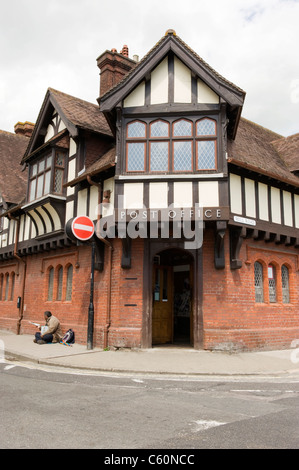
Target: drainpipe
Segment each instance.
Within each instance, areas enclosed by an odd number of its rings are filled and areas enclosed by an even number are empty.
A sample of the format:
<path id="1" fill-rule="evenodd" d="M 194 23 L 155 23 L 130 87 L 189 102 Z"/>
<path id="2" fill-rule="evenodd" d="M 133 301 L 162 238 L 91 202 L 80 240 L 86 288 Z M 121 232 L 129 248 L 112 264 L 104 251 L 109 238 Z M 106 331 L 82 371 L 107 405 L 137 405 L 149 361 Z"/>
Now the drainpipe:
<path id="1" fill-rule="evenodd" d="M 108 336 L 111 323 L 111 295 L 112 273 L 112 258 L 113 246 L 109 241 L 97 234 L 98 238 L 108 247 L 109 251 L 108 275 L 107 301 L 107 307 L 106 320 L 104 328 L 104 349 L 108 348 Z M 87 180 L 89 184 L 98 187 L 98 204 L 100 205 L 102 202 L 102 183 L 97 183 L 92 180 L 90 176 L 87 176 Z M 100 211 L 98 211 L 97 219 L 98 223 L 101 217 Z"/>
<path id="2" fill-rule="evenodd" d="M 19 231 L 20 223 L 20 219 L 14 217 L 9 213 L 8 212 L 8 216 L 10 220 L 14 220 L 16 223 L 16 232 L 15 239 L 14 252 L 14 256 L 18 261 L 23 263 L 24 267 L 22 283 L 21 294 L 21 304 L 19 310 L 19 316 L 17 324 L 17 335 L 19 335 L 20 334 L 21 324 L 23 318 L 24 302 L 25 285 L 26 279 L 26 275 L 27 265 L 26 261 L 17 254 L 18 250 Z"/>

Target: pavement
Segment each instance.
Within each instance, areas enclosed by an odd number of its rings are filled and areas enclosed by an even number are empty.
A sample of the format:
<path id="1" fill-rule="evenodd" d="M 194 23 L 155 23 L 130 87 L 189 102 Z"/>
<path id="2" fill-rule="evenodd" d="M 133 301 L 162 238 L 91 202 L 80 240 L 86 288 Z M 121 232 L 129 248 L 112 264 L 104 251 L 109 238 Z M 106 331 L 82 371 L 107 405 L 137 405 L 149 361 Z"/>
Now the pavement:
<path id="1" fill-rule="evenodd" d="M 98 348 L 88 350 L 86 345 L 76 344 L 69 346 L 60 343 L 40 345 L 33 343 L 33 335 L 17 335 L 7 330 L 0 330 L 0 362 L 12 361 L 17 362 L 30 363 L 67 368 L 90 372 L 111 372 L 137 374 L 153 374 L 205 376 L 219 375 L 224 376 L 274 376 L 279 377 L 288 376 L 299 377 L 299 341 L 293 348 L 275 351 L 240 352 L 228 353 L 228 352 L 196 350 L 190 347 L 164 346 L 147 349 L 121 350 L 106 351 Z"/>

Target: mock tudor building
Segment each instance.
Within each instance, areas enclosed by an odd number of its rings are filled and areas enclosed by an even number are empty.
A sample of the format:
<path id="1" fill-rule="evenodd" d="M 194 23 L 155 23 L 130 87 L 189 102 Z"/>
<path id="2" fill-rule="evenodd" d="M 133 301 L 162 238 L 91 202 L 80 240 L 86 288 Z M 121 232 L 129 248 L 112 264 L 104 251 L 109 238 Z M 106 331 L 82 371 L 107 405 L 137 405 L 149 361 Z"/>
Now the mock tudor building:
<path id="1" fill-rule="evenodd" d="M 18 186 L 11 178 L 20 173 L 28 181 L 20 187 L 21 193 L 2 200 L 0 234 L 0 327 L 20 333 L 34 332 L 30 321 L 41 321 L 44 310 L 49 310 L 59 317 L 65 330 L 73 327 L 77 341 L 86 342 L 90 299 L 91 243 L 75 241 L 65 229 L 67 223 L 80 215 L 88 215 L 95 223 L 94 330 L 93 344 L 100 347 L 128 347 L 149 348 L 157 344 L 181 343 L 200 349 L 264 349 L 288 347 L 299 334 L 299 134 L 285 138 L 241 117 L 245 96 L 244 91 L 217 73 L 180 39 L 173 30 L 169 30 L 141 61 L 129 58 L 128 49 L 106 51 L 96 60 L 101 72 L 98 106 L 49 88 L 32 133 L 23 149 L 10 147 L 0 139 L 1 160 L 7 163 L 0 185 L 1 197 Z"/>

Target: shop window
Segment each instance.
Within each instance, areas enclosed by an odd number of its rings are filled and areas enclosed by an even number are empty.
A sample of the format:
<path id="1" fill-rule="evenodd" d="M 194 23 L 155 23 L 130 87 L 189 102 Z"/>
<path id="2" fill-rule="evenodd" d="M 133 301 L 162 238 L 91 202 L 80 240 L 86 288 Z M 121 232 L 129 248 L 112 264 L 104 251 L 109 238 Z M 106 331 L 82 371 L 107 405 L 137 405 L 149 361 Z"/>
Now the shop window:
<path id="1" fill-rule="evenodd" d="M 269 294 L 269 299 L 270 303 L 275 303 L 276 301 L 276 271 L 274 266 L 270 264 L 268 267 L 268 274 Z"/>
<path id="2" fill-rule="evenodd" d="M 261 303 L 264 301 L 263 284 L 263 267 L 261 263 L 257 262 L 255 262 L 254 267 L 255 291 L 255 300 L 257 303 Z"/>
<path id="3" fill-rule="evenodd" d="M 281 273 L 282 289 L 282 297 L 283 303 L 288 303 L 290 302 L 289 283 L 289 268 L 288 270 L 287 266 L 283 265 L 281 269 Z"/>
<path id="4" fill-rule="evenodd" d="M 67 270 L 67 275 L 66 292 L 66 296 L 65 300 L 67 301 L 71 301 L 72 299 L 72 291 L 73 273 L 73 267 L 74 266 L 70 265 Z"/>

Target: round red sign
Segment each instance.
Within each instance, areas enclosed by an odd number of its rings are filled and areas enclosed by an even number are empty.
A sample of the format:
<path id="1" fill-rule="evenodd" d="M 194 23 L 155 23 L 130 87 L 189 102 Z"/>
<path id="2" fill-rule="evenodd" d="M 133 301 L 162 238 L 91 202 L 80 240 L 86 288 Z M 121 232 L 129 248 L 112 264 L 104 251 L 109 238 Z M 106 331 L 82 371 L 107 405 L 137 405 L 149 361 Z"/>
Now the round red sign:
<path id="1" fill-rule="evenodd" d="M 76 216 L 72 222 L 71 227 L 73 233 L 76 238 L 82 241 L 86 241 L 90 239 L 94 234 L 95 229 L 93 221 L 88 217 L 86 216 Z"/>

